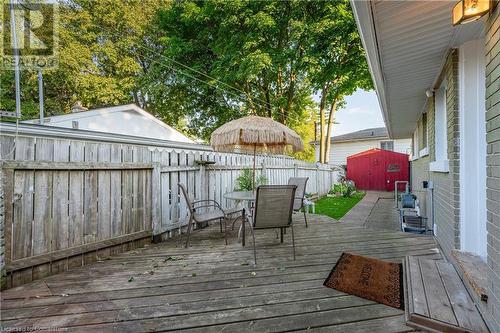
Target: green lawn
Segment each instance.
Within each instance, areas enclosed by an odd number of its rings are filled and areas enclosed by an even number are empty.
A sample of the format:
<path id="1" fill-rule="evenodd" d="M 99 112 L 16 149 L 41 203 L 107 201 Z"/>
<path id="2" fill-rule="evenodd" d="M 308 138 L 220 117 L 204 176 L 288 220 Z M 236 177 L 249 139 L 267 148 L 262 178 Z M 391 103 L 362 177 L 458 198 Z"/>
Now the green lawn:
<path id="1" fill-rule="evenodd" d="M 316 206 L 315 210 L 316 214 L 319 214 L 328 216 L 338 220 L 342 217 L 354 206 L 364 197 L 365 193 L 359 192 L 354 195 L 353 197 L 347 198 L 341 196 L 337 197 L 324 197 L 316 201 Z"/>

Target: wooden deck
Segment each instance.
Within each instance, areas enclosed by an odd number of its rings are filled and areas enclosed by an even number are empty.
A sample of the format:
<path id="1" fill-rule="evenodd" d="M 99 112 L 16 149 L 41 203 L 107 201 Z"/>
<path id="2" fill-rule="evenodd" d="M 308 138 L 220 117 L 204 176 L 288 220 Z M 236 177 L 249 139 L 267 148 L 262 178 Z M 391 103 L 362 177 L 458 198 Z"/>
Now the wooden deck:
<path id="1" fill-rule="evenodd" d="M 438 331 L 463 333 L 470 332 L 485 333 L 489 331 L 472 299 L 451 263 L 409 256 L 404 261 L 406 290 L 405 301 L 405 309 L 408 324 L 417 327 L 430 328 Z"/>
<path id="2" fill-rule="evenodd" d="M 402 261 L 407 254 L 433 259 L 442 259 L 441 254 L 433 238 L 394 231 L 364 228 L 363 223 L 338 222 L 322 216 L 309 215 L 309 228 L 305 228 L 301 218 L 297 215 L 296 230 L 297 260 L 293 261 L 290 234 L 285 235 L 285 244 L 280 244 L 274 231 L 263 230 L 256 233 L 258 267 L 253 267 L 251 242 L 244 248 L 237 242 L 235 232 L 231 235 L 229 245 L 224 246 L 224 238 L 216 225 L 193 233 L 191 247 L 185 250 L 181 244 L 185 237 L 178 237 L 166 242 L 130 252 L 93 264 L 46 278 L 2 293 L 1 315 L 3 327 L 22 329 L 28 327 L 68 328 L 72 332 L 149 332 L 185 330 L 192 332 L 274 332 L 307 330 L 317 332 L 405 332 L 415 330 L 405 325 L 405 312 L 322 286 L 323 282 L 342 252 L 347 251 L 389 260 Z M 362 204 L 357 209 L 370 209 L 369 205 Z"/>

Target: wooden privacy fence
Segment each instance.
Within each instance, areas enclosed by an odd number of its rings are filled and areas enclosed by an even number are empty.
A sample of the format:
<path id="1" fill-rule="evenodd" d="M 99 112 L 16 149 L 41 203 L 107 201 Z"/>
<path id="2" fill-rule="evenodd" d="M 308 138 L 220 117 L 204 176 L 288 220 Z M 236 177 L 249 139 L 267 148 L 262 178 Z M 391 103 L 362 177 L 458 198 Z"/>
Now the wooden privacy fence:
<path id="1" fill-rule="evenodd" d="M 244 168 L 252 167 L 252 156 L 233 153 L 216 153 L 204 145 L 183 144 L 116 135 L 70 130 L 22 125 L 16 135 L 12 125 L 1 124 L 0 149 L 2 160 L 2 187 L 4 212 L 0 215 L 3 232 L 2 251 L 6 274 L 4 286 L 14 286 L 104 258 L 110 255 L 142 246 L 154 236 L 168 237 L 174 229 L 180 232 L 187 221 L 186 205 L 179 195 L 178 182 L 185 183 L 191 197 L 216 199 L 225 207 L 235 204 L 223 198 L 224 193 L 233 190 L 236 179 Z M 258 172 L 264 174 L 270 184 L 286 184 L 290 176 L 309 177 L 307 192 L 325 194 L 337 179 L 337 174 L 329 167 L 306 163 L 284 156 L 257 156 Z M 206 166 L 199 161 L 212 161 L 216 163 Z"/>
<path id="2" fill-rule="evenodd" d="M 153 151 L 153 188 L 158 185 L 159 191 L 153 190 L 161 195 L 153 198 L 153 216 L 158 218 L 153 219 L 153 234 L 159 234 L 179 228 L 187 224 L 187 214 L 185 202 L 181 198 L 177 184 L 180 182 L 186 185 L 190 196 L 197 199 L 213 199 L 219 202 L 223 208 L 230 207 L 235 204 L 233 201 L 225 199 L 223 194 L 234 190 L 236 181 L 242 170 L 253 167 L 253 156 L 241 154 L 228 153 L 172 151 Z M 337 180 L 339 174 L 328 166 L 319 166 L 303 162 L 284 156 L 257 156 L 257 173 L 265 176 L 269 184 L 287 184 L 289 177 L 309 177 L 307 192 L 322 195 L 326 194 Z M 216 163 L 207 166 L 199 165 L 196 161 L 211 161 Z"/>

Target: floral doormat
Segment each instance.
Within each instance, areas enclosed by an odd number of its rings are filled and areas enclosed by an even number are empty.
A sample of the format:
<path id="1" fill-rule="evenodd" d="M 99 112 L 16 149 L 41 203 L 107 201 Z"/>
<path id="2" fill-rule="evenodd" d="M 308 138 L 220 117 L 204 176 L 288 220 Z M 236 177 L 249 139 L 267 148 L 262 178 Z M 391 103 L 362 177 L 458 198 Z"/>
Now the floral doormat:
<path id="1" fill-rule="evenodd" d="M 325 286 L 350 294 L 381 303 L 399 309 L 404 309 L 403 294 L 403 275 L 402 264 L 390 262 L 348 253 L 343 253 L 324 283 Z"/>

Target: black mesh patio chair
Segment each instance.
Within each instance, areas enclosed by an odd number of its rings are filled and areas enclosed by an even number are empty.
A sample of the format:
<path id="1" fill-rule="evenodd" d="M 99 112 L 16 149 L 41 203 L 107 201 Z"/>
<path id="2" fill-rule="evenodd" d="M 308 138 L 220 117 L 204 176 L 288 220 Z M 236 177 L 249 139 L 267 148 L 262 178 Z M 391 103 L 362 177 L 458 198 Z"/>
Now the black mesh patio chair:
<path id="1" fill-rule="evenodd" d="M 304 208 L 304 197 L 305 195 L 308 178 L 309 177 L 291 177 L 288 182 L 288 185 L 293 185 L 297 186 L 293 207 L 294 212 L 300 212 L 301 208 L 303 211 L 304 218 L 306 229 L 308 226 L 306 212 Z"/>
<path id="2" fill-rule="evenodd" d="M 188 247 L 190 236 L 194 223 L 201 224 L 219 220 L 220 226 L 220 231 L 224 233 L 225 243 L 227 246 L 227 228 L 226 223 L 229 215 L 233 215 L 238 212 L 238 210 L 231 209 L 225 212 L 217 201 L 209 199 L 201 200 L 192 200 L 189 196 L 186 188 L 184 184 L 180 183 L 178 185 L 186 202 L 189 218 L 187 230 L 187 237 L 185 245 L 186 249 Z M 224 222 L 224 231 L 222 226 Z M 239 212 L 242 212 L 241 208 Z"/>
<path id="3" fill-rule="evenodd" d="M 297 186 L 293 185 L 264 185 L 258 187 L 256 197 L 254 212 L 252 221 L 248 220 L 250 223 L 253 240 L 254 258 L 256 266 L 256 250 L 254 230 L 259 229 L 280 229 L 281 233 L 281 243 L 283 243 L 283 231 L 287 228 L 291 228 L 293 252 L 293 258 L 295 261 L 295 248 L 294 235 L 292 221 L 293 205 Z"/>

